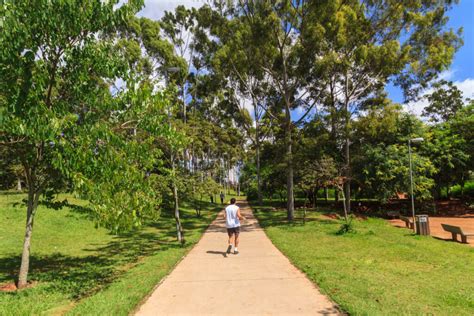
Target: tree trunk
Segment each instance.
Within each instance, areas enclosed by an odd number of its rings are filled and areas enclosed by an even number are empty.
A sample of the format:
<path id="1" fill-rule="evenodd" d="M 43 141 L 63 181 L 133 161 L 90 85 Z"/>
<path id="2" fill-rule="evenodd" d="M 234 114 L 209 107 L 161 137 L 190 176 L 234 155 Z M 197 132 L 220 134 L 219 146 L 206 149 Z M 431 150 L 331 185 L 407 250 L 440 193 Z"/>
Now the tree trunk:
<path id="1" fill-rule="evenodd" d="M 342 193 L 343 202 L 344 216 L 347 223 L 348 220 L 348 210 L 346 202 L 347 200 L 345 196 L 344 190 L 343 186 L 341 189 L 340 187 L 341 195 Z"/>
<path id="2" fill-rule="evenodd" d="M 315 189 L 313 192 L 313 209 L 316 210 L 317 204 L 317 199 L 318 189 Z"/>
<path id="3" fill-rule="evenodd" d="M 306 201 L 309 200 L 308 193 L 306 193 L 306 194 L 303 206 L 303 223 L 304 225 L 306 221 L 307 209 L 307 205 Z M 310 201 L 309 201 L 310 203 L 312 202 Z"/>
<path id="4" fill-rule="evenodd" d="M 176 223 L 177 240 L 182 244 L 184 244 L 184 239 L 182 227 L 180 220 L 179 206 L 179 202 L 178 189 L 176 183 L 176 179 L 172 178 L 172 189 L 174 201 L 174 215 Z M 171 153 L 171 166 L 173 174 L 173 177 L 176 177 L 175 158 L 174 153 Z"/>
<path id="5" fill-rule="evenodd" d="M 344 191 L 346 211 L 349 213 L 351 212 L 351 197 L 350 178 L 351 174 L 350 169 L 350 151 L 349 147 L 350 145 L 350 141 L 348 137 L 346 139 L 345 149 L 346 169 L 346 177 L 344 186 Z"/>
<path id="6" fill-rule="evenodd" d="M 325 198 L 326 204 L 328 201 L 328 188 L 326 187 L 324 187 Z"/>
<path id="7" fill-rule="evenodd" d="M 259 131 L 259 124 L 257 119 L 256 121 L 256 158 L 257 178 L 257 187 L 258 201 L 258 205 L 262 205 L 262 200 L 261 183 L 260 164 L 260 150 Z M 255 112 L 257 114 L 256 109 Z"/>
<path id="8" fill-rule="evenodd" d="M 350 125 L 351 115 L 349 107 L 349 98 L 348 79 L 348 75 L 346 72 L 345 77 L 345 108 L 344 106 L 345 112 L 345 124 L 344 128 L 345 132 L 345 160 L 346 164 L 345 169 L 345 179 L 344 183 L 345 187 L 345 198 L 344 196 L 345 202 L 346 212 L 349 213 L 351 212 L 351 192 L 350 186 L 351 180 L 351 172 L 350 167 L 351 169 L 350 158 Z"/>
<path id="9" fill-rule="evenodd" d="M 174 213 L 176 224 L 177 238 L 179 242 L 183 244 L 184 243 L 184 239 L 182 227 L 180 220 L 179 205 L 179 200 L 177 187 L 173 180 L 173 187 L 174 207 Z"/>
<path id="10" fill-rule="evenodd" d="M 291 126 L 287 126 L 287 131 L 287 168 L 287 220 L 292 221 L 294 217 L 294 187 L 293 176 L 294 176 L 292 156 L 292 143 L 291 130 Z"/>
<path id="11" fill-rule="evenodd" d="M 18 277 L 18 283 L 17 285 L 19 289 L 26 287 L 27 285 L 28 276 L 30 260 L 30 249 L 34 218 L 36 211 L 40 194 L 39 192 L 35 192 L 34 184 L 30 183 L 28 186 L 28 195 L 27 216 L 25 234 L 20 269 Z"/>
<path id="12" fill-rule="evenodd" d="M 17 191 L 22 191 L 22 187 L 21 178 L 19 177 L 17 177 Z"/>

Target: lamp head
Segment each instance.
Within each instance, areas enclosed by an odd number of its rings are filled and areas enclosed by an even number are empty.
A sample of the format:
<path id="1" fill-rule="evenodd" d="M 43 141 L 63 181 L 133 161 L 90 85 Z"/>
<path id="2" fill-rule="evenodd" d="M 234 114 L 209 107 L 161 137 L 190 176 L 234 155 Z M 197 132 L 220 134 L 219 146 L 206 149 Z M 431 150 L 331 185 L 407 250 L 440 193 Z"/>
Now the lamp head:
<path id="1" fill-rule="evenodd" d="M 411 144 L 412 143 L 420 143 L 424 141 L 424 138 L 418 137 L 420 138 L 416 138 L 410 139 Z"/>

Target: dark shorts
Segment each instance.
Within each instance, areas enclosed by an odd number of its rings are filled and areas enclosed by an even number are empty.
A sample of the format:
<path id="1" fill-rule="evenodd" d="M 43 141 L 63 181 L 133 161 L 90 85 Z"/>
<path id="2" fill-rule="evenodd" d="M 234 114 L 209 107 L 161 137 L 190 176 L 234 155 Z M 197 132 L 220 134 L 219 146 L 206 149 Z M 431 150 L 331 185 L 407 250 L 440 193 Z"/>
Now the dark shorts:
<path id="1" fill-rule="evenodd" d="M 229 237 L 231 237 L 234 233 L 237 237 L 239 235 L 240 231 L 240 225 L 239 227 L 229 228 L 227 228 L 227 232 Z"/>

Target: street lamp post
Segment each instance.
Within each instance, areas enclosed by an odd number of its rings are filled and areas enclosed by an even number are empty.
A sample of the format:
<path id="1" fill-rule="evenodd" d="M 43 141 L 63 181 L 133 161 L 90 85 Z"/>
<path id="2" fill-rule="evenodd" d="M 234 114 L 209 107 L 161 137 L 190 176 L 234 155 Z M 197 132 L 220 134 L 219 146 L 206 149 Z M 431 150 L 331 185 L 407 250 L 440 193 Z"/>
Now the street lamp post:
<path id="1" fill-rule="evenodd" d="M 416 233 L 415 214 L 414 198 L 413 181 L 413 173 L 411 148 L 411 144 L 414 143 L 420 143 L 424 141 L 424 139 L 422 138 L 414 138 L 408 140 L 409 158 L 409 164 L 410 178 L 411 198 L 411 206 L 412 212 L 413 228 L 415 233 Z"/>

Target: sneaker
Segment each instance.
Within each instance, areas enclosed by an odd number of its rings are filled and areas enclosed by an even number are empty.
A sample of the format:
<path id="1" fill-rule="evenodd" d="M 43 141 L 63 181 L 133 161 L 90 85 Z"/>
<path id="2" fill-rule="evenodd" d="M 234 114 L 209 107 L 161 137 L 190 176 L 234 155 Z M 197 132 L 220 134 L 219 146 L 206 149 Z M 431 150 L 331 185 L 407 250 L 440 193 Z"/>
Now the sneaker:
<path id="1" fill-rule="evenodd" d="M 229 254 L 231 253 L 232 245 L 229 245 L 227 249 L 226 253 Z"/>
<path id="2" fill-rule="evenodd" d="M 235 250 L 234 253 L 234 255 L 238 255 L 239 253 L 239 251 Z"/>

